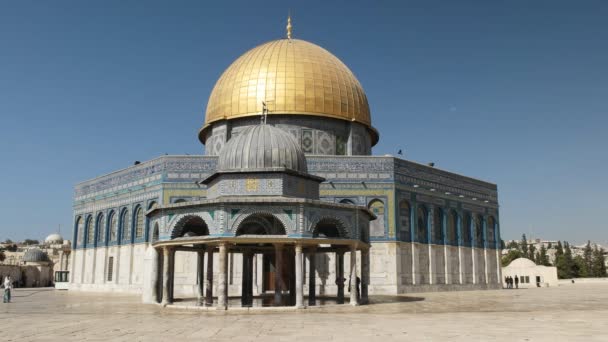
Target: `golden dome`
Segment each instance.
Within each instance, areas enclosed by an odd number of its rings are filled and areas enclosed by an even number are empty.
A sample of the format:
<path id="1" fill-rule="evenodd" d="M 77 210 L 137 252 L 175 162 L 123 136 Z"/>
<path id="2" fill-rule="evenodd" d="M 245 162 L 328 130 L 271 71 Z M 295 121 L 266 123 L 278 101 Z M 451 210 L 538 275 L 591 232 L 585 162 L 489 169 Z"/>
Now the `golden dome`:
<path id="1" fill-rule="evenodd" d="M 263 110 L 263 102 L 267 105 L 268 115 L 277 114 L 309 115 L 327 117 L 358 122 L 368 127 L 378 137 L 371 125 L 369 105 L 366 96 L 360 83 L 346 65 L 328 51 L 314 44 L 299 39 L 281 39 L 265 43 L 250 50 L 233 62 L 220 77 L 213 89 L 208 102 L 204 130 L 212 123 L 219 120 L 261 115 Z"/>

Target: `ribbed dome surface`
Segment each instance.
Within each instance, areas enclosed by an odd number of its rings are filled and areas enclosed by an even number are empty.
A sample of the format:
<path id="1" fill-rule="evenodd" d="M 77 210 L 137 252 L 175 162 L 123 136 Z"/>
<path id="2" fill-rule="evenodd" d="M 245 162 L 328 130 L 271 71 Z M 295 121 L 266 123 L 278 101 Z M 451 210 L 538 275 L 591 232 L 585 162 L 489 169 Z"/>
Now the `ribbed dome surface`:
<path id="1" fill-rule="evenodd" d="M 219 154 L 218 167 L 218 172 L 227 171 L 260 171 L 279 168 L 285 168 L 305 173 L 307 173 L 307 167 L 305 155 L 293 136 L 279 128 L 274 127 L 270 125 L 263 124 L 246 128 L 237 135 L 228 141 Z"/>
<path id="2" fill-rule="evenodd" d="M 349 68 L 339 59 L 323 48 L 307 41 L 296 39 L 280 39 L 265 43 L 250 50 L 241 56 L 226 69 L 215 85 L 209 99 L 206 113 L 205 126 L 218 120 L 258 115 L 262 112 L 262 101 L 268 105 L 269 114 L 287 114 L 320 116 L 359 122 L 371 128 L 370 111 L 366 95 L 361 85 Z"/>
<path id="3" fill-rule="evenodd" d="M 26 251 L 22 259 L 23 261 L 28 262 L 44 262 L 49 261 L 48 255 L 44 252 L 41 250 L 37 248 L 33 248 Z"/>

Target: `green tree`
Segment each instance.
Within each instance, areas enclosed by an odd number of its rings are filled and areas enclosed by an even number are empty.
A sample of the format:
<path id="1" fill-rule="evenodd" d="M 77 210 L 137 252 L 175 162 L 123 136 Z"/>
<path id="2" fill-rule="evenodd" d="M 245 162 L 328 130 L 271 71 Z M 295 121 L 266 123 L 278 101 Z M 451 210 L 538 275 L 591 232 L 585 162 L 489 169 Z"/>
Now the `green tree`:
<path id="1" fill-rule="evenodd" d="M 0 251 L 0 262 L 3 262 L 6 258 L 6 256 L 3 251 Z"/>
<path id="2" fill-rule="evenodd" d="M 573 277 L 586 277 L 588 276 L 587 267 L 586 265 L 583 257 L 579 255 L 577 255 L 573 260 Z"/>
<path id="3" fill-rule="evenodd" d="M 515 249 L 511 249 L 513 250 L 509 250 L 509 251 L 506 255 L 502 257 L 501 262 L 502 266 L 505 267 L 509 265 L 512 261 L 518 258 L 522 257 L 522 253 L 519 250 Z"/>
<path id="4" fill-rule="evenodd" d="M 596 244 L 593 251 L 592 264 L 592 272 L 591 272 L 593 277 L 605 277 L 606 275 L 606 267 L 605 263 L 604 254 L 605 252 L 603 248 L 599 248 Z"/>
<path id="5" fill-rule="evenodd" d="M 566 240 L 564 243 L 564 255 L 563 253 L 564 261 L 564 266 L 569 274 L 569 277 L 576 277 L 574 267 L 575 266 L 574 261 L 572 256 L 572 252 L 569 244 Z"/>
<path id="6" fill-rule="evenodd" d="M 525 257 L 528 257 L 529 255 L 528 245 L 527 241 L 526 236 L 525 234 L 522 234 L 522 238 L 520 242 L 520 250 Z"/>
<path id="7" fill-rule="evenodd" d="M 548 246 L 547 249 L 552 249 L 552 243 L 550 242 L 548 242 Z"/>
<path id="8" fill-rule="evenodd" d="M 29 239 L 25 239 L 23 242 L 23 244 L 28 245 L 38 245 L 39 243 L 39 241 L 37 240 Z"/>
<path id="9" fill-rule="evenodd" d="M 564 254 L 563 246 L 562 245 L 561 241 L 558 241 L 558 243 L 556 249 L 556 255 L 555 253 L 556 259 L 560 256 Z"/>
<path id="10" fill-rule="evenodd" d="M 507 248 L 510 249 L 514 249 L 519 250 L 519 246 L 518 243 L 512 240 L 513 241 L 511 241 L 507 244 Z"/>
<path id="11" fill-rule="evenodd" d="M 588 242 L 584 249 L 583 254 L 583 258 L 585 262 L 587 271 L 588 272 L 588 276 L 593 276 L 593 271 L 592 273 L 593 265 L 593 250 L 591 246 L 590 241 L 588 241 Z"/>
<path id="12" fill-rule="evenodd" d="M 536 253 L 536 249 L 534 245 L 530 245 L 528 249 L 528 253 L 527 258 L 534 261 L 535 259 Z"/>
<path id="13" fill-rule="evenodd" d="M 6 244 L 11 244 L 14 242 L 12 240 L 8 239 L 7 239 L 3 242 Z"/>
<path id="14" fill-rule="evenodd" d="M 549 258 L 547 254 L 547 250 L 544 245 L 541 245 L 540 251 L 536 254 L 538 254 L 538 260 L 537 264 L 545 266 L 551 266 L 551 264 Z"/>

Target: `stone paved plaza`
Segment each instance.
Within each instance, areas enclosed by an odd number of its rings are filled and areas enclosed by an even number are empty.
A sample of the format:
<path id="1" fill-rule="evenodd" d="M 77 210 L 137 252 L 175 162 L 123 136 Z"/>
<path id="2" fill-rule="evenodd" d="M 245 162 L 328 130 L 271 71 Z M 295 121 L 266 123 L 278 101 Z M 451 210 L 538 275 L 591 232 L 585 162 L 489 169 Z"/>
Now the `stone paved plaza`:
<path id="1" fill-rule="evenodd" d="M 276 311 L 263 309 L 255 311 L 195 311 L 180 309 L 163 309 L 157 306 L 139 304 L 140 297 L 128 295 L 80 293 L 33 289 L 18 289 L 14 291 L 14 303 L 0 305 L 0 329 L 2 341 L 197 341 L 205 340 L 233 341 L 409 341 L 608 341 L 608 284 L 576 284 L 550 288 L 535 289 L 429 293 L 392 297 L 370 297 L 377 304 L 359 307 L 341 306 L 328 306 L 306 310 Z"/>

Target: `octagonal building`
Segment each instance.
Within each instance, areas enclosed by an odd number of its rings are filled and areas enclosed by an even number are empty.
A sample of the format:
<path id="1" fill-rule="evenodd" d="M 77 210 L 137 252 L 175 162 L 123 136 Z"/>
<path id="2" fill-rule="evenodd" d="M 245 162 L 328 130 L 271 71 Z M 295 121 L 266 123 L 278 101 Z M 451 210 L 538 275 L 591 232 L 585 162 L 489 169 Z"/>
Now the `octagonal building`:
<path id="1" fill-rule="evenodd" d="M 499 288 L 501 284 L 497 185 L 391 156 L 373 156 L 372 149 L 381 136 L 372 124 L 372 114 L 364 89 L 350 69 L 339 59 L 325 49 L 306 41 L 289 36 L 265 43 L 244 53 L 223 72 L 213 88 L 198 138 L 205 146 L 205 156 L 164 156 L 77 184 L 75 188 L 73 246 L 69 289 L 141 293 L 144 302 L 170 304 L 174 297 L 196 299 L 199 305 L 226 307 L 234 305 L 318 305 L 318 293 L 339 303 L 367 303 L 367 295 L 415 292 Z M 352 295 L 345 301 L 344 289 L 350 283 Z M 228 298 L 239 297 L 237 303 Z"/>

